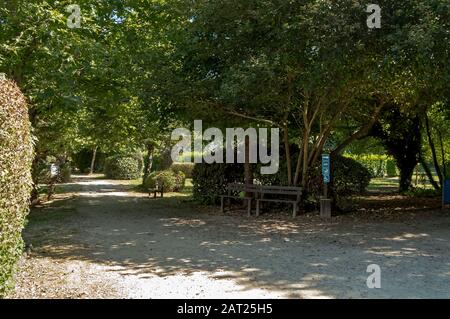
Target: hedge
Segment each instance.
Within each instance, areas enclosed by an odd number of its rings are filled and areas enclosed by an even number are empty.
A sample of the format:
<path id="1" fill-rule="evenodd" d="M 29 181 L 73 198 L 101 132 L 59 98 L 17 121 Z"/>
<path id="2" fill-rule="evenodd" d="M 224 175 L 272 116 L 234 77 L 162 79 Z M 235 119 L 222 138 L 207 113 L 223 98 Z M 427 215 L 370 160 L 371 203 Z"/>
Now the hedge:
<path id="1" fill-rule="evenodd" d="M 175 174 L 179 174 L 177 173 L 182 172 L 185 176 L 187 178 L 192 178 L 193 171 L 194 167 L 194 164 L 192 163 L 173 163 L 170 168 Z"/>
<path id="2" fill-rule="evenodd" d="M 393 158 L 387 155 L 371 154 L 360 154 L 356 155 L 350 154 L 345 154 L 344 157 L 351 158 L 355 160 L 361 164 L 367 169 L 368 169 L 372 177 L 386 177 L 384 176 L 393 177 L 398 176 L 397 170 L 395 162 Z"/>
<path id="3" fill-rule="evenodd" d="M 144 187 L 148 189 L 151 188 L 155 188 L 157 184 L 159 185 L 163 185 L 164 191 L 169 192 L 173 191 L 178 192 L 183 190 L 186 178 L 183 172 L 174 173 L 172 170 L 167 170 L 163 171 L 158 171 L 150 173 L 144 182 Z"/>
<path id="4" fill-rule="evenodd" d="M 197 201 L 204 204 L 213 204 L 218 203 L 219 196 L 226 193 L 226 184 L 235 182 L 242 183 L 244 180 L 244 164 L 210 164 L 202 163 L 195 165 L 193 172 L 193 198 Z M 371 179 L 371 174 L 363 165 L 352 159 L 339 156 L 332 160 L 332 170 L 334 193 L 337 198 L 349 197 L 353 195 L 364 193 Z M 260 165 L 252 165 L 254 177 L 257 182 L 266 185 L 286 185 L 286 169 L 284 164 L 281 163 L 278 173 L 270 175 L 263 175 L 259 174 L 259 169 Z M 307 201 L 316 201 L 322 194 L 322 180 L 320 166 L 311 168 L 308 187 L 309 191 Z"/>
<path id="5" fill-rule="evenodd" d="M 143 168 L 143 157 L 139 154 L 133 154 L 131 155 L 118 155 L 112 156 L 106 159 L 104 172 L 107 178 L 121 180 L 128 180 L 137 179 L 142 176 Z"/>
<path id="6" fill-rule="evenodd" d="M 359 162 L 351 158 L 339 156 L 332 160 L 331 167 L 332 182 L 333 192 L 339 197 L 347 197 L 364 193 L 371 180 L 371 174 L 367 168 Z"/>
<path id="7" fill-rule="evenodd" d="M 236 164 L 216 163 L 210 164 L 203 163 L 199 164 L 195 164 L 193 171 L 193 198 L 198 202 L 205 204 L 217 204 L 220 195 L 226 193 L 226 184 L 231 183 L 238 182 L 242 183 L 244 180 L 244 168 L 243 164 Z"/>
<path id="8" fill-rule="evenodd" d="M 12 277 L 17 261 L 21 255 L 23 247 L 23 241 L 21 235 L 29 209 L 29 203 L 32 186 L 31 169 L 33 154 L 32 140 L 30 130 L 30 124 L 26 100 L 15 83 L 8 80 L 0 79 L 0 297 L 5 295 L 12 286 Z"/>

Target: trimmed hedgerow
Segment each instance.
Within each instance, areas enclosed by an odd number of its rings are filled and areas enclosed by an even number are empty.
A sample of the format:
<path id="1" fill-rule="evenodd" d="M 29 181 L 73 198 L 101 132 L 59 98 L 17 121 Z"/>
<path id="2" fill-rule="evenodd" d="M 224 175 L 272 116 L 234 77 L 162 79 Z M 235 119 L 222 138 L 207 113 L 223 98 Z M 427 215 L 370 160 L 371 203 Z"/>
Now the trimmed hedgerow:
<path id="1" fill-rule="evenodd" d="M 143 160 L 141 155 L 137 154 L 131 155 L 118 155 L 112 156 L 106 159 L 104 172 L 107 178 L 121 180 L 128 180 L 137 179 L 142 176 L 143 168 Z"/>
<path id="2" fill-rule="evenodd" d="M 11 280 L 16 263 L 22 252 L 23 242 L 21 235 L 29 209 L 29 203 L 32 186 L 31 169 L 33 154 L 32 138 L 30 132 L 30 124 L 26 100 L 15 83 L 8 80 L 0 79 L 0 297 L 4 295 L 12 285 Z"/>

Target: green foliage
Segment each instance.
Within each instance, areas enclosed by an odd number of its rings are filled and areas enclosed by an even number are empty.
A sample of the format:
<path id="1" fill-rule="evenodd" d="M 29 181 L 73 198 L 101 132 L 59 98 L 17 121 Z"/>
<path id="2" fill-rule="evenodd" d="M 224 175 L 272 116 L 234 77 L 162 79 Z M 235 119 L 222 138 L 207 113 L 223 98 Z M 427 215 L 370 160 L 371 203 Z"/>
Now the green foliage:
<path id="1" fill-rule="evenodd" d="M 92 149 L 83 148 L 83 149 L 75 153 L 72 157 L 74 165 L 80 172 L 85 173 L 89 172 L 91 164 L 93 153 Z M 94 172 L 101 172 L 104 170 L 104 166 L 107 156 L 104 152 L 97 151 L 95 163 L 94 168 Z"/>
<path id="2" fill-rule="evenodd" d="M 371 129 L 371 135 L 379 139 L 381 143 L 385 146 L 386 152 L 394 158 L 400 174 L 399 191 L 402 192 L 407 190 L 411 187 L 412 177 L 412 173 L 419 161 L 422 146 L 421 123 L 419 116 L 416 112 L 409 112 L 396 103 L 389 103 L 383 111 L 383 113 L 379 120 Z"/>
<path id="3" fill-rule="evenodd" d="M 33 176 L 34 174 L 33 180 L 35 183 L 44 184 L 50 184 L 51 180 L 50 168 L 52 164 L 56 164 L 59 168 L 57 177 L 55 182 L 62 183 L 66 183 L 71 181 L 72 168 L 71 163 L 67 161 L 61 164 L 60 165 L 58 159 L 52 156 L 46 156 L 48 157 L 38 159 L 37 163 L 34 163 L 32 171 Z"/>
<path id="4" fill-rule="evenodd" d="M 106 159 L 104 172 L 107 177 L 112 179 L 123 180 L 128 180 L 137 179 L 142 176 L 143 165 L 143 161 L 142 156 L 136 154 L 134 155 L 118 155 L 112 156 Z"/>
<path id="5" fill-rule="evenodd" d="M 16 84 L 10 81 L 0 79 L 0 297 L 4 295 L 11 286 L 11 278 L 16 262 L 21 255 L 23 244 L 21 234 L 29 208 L 29 202 L 32 183 L 31 174 L 31 166 L 33 155 L 33 149 L 26 101 Z"/>
<path id="6" fill-rule="evenodd" d="M 395 160 L 391 159 L 387 159 L 386 164 L 386 175 L 389 177 L 393 177 L 398 176 L 397 171 Z"/>
<path id="7" fill-rule="evenodd" d="M 425 198 L 429 198 L 438 197 L 442 195 L 442 191 L 438 190 L 426 188 L 415 187 L 417 188 L 412 188 L 405 192 L 404 191 L 404 195 L 411 197 Z"/>
<path id="8" fill-rule="evenodd" d="M 185 176 L 187 178 L 192 178 L 193 173 L 194 165 L 193 163 L 173 163 L 170 168 L 175 174 L 179 174 L 177 173 L 182 172 Z"/>
<path id="9" fill-rule="evenodd" d="M 363 165 L 370 173 L 372 177 L 383 177 L 388 176 L 390 177 L 397 176 L 396 171 L 395 161 L 391 157 L 387 155 L 371 154 L 361 154 L 357 155 L 349 154 L 345 154 L 344 156 L 355 160 L 359 163 Z M 388 168 L 390 171 L 388 173 Z M 390 165 L 389 169 L 388 165 Z"/>
<path id="10" fill-rule="evenodd" d="M 158 187 L 159 188 L 163 187 L 164 191 L 169 192 L 175 191 L 176 192 L 182 191 L 184 187 L 185 182 L 186 178 L 183 172 L 174 173 L 172 170 L 167 170 L 163 171 L 158 171 L 150 173 L 146 179 L 143 186 L 147 189 L 154 188 Z"/>
<path id="11" fill-rule="evenodd" d="M 59 171 L 58 182 L 61 183 L 67 183 L 71 181 L 72 168 L 69 162 L 66 162 L 66 163 L 60 166 Z"/>
<path id="12" fill-rule="evenodd" d="M 368 169 L 354 159 L 341 156 L 338 156 L 332 160 L 331 168 L 332 176 L 332 184 L 333 192 L 338 198 L 360 194 L 364 193 L 371 180 L 371 175 Z"/>
<path id="13" fill-rule="evenodd" d="M 217 203 L 219 196 L 226 193 L 226 184 L 231 183 L 244 182 L 244 169 L 242 164 L 226 164 L 224 163 L 220 164 L 216 163 L 210 164 L 200 163 L 202 164 L 195 164 L 193 172 L 193 198 L 197 201 L 203 204 L 213 204 Z"/>

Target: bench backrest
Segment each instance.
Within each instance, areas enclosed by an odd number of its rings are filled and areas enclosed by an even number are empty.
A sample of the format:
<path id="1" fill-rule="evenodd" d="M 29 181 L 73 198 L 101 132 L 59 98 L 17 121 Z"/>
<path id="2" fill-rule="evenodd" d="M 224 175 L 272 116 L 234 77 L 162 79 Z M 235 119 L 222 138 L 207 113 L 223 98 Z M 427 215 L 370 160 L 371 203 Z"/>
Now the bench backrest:
<path id="1" fill-rule="evenodd" d="M 302 192 L 302 187 L 286 186 L 278 186 L 258 185 L 250 184 L 246 185 L 241 183 L 229 183 L 226 188 L 229 192 L 233 191 L 242 192 L 242 191 L 259 193 L 264 194 L 269 194 L 290 195 L 301 196 Z"/>
<path id="2" fill-rule="evenodd" d="M 260 188 L 259 192 L 262 194 L 284 195 L 298 196 L 297 197 L 297 198 L 301 197 L 302 193 L 302 189 L 301 187 L 287 186 L 273 186 L 261 185 Z"/>
<path id="3" fill-rule="evenodd" d="M 242 191 L 251 192 L 258 192 L 259 190 L 259 185 L 247 184 L 248 185 L 241 183 L 229 183 L 226 188 L 228 192 L 233 192 L 231 191 L 238 192 L 244 192 Z"/>

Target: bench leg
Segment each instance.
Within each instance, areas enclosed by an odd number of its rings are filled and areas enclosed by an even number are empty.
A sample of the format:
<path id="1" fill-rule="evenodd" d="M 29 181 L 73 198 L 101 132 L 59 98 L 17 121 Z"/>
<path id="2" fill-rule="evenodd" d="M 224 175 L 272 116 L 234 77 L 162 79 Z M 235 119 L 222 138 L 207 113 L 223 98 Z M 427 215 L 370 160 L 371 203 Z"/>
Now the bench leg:
<path id="1" fill-rule="evenodd" d="M 225 212 L 224 211 L 224 197 L 221 197 L 221 213 Z"/>
<path id="2" fill-rule="evenodd" d="M 298 207 L 297 203 L 294 203 L 293 206 L 293 217 L 295 218 L 297 214 L 297 207 Z"/>
<path id="3" fill-rule="evenodd" d="M 249 199 L 247 201 L 247 207 L 248 217 L 252 216 L 251 215 L 251 201 L 253 200 Z"/>
<path id="4" fill-rule="evenodd" d="M 260 201 L 257 200 L 256 203 L 256 216 L 259 216 L 260 210 Z"/>

